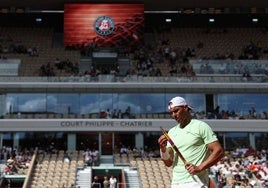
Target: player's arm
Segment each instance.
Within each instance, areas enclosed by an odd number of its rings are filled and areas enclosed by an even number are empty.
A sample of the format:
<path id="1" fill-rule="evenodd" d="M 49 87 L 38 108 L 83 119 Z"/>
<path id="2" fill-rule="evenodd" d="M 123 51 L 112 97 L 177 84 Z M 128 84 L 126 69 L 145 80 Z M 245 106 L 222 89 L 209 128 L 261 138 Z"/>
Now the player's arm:
<path id="1" fill-rule="evenodd" d="M 210 152 L 210 154 L 208 158 L 202 163 L 199 166 L 199 167 L 201 171 L 206 169 L 212 166 L 222 159 L 222 158 L 224 155 L 224 151 L 222 147 L 218 141 L 217 141 L 207 144 L 207 147 Z"/>
<path id="2" fill-rule="evenodd" d="M 170 147 L 165 146 L 167 145 L 167 140 L 165 136 L 163 135 L 158 139 L 158 143 L 160 147 L 160 154 L 161 158 L 166 166 L 169 167 L 173 165 L 174 152 L 172 148 Z"/>
<path id="3" fill-rule="evenodd" d="M 166 154 L 166 158 L 165 159 L 163 155 L 165 155 L 164 153 L 165 152 L 160 151 L 161 158 L 166 166 L 169 167 L 171 167 L 173 164 L 174 153 L 172 149 L 170 147 L 166 148 L 165 154 L 166 153 L 167 153 L 169 154 Z"/>

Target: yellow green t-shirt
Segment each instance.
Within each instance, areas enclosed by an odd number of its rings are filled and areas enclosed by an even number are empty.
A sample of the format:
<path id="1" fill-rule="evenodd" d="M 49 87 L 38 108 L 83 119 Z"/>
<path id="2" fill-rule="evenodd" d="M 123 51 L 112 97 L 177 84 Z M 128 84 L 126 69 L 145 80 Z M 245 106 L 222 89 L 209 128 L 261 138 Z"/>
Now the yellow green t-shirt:
<path id="1" fill-rule="evenodd" d="M 170 129 L 168 133 L 170 137 L 188 163 L 193 163 L 191 164 L 197 165 L 201 164 L 208 156 L 209 152 L 206 145 L 215 141 L 217 141 L 217 137 L 208 124 L 202 121 L 196 119 L 192 119 L 190 123 L 185 127 L 181 129 L 178 125 Z M 191 182 L 195 181 L 192 175 L 188 173 L 183 164 L 182 160 L 178 159 L 177 155 L 175 155 L 173 163 L 173 173 L 172 184 L 179 184 L 184 183 Z M 209 180 L 208 177 L 208 169 L 198 174 L 198 176 L 203 183 L 207 184 Z M 169 142 L 166 147 L 172 147 Z"/>

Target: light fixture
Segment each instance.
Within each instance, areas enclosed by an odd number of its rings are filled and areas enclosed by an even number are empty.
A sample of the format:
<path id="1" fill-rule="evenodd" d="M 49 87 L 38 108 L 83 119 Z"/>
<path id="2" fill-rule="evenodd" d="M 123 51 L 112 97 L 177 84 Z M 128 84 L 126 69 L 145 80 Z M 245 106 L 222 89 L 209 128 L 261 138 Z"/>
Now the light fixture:
<path id="1" fill-rule="evenodd" d="M 42 22 L 42 18 L 35 18 L 35 21 L 39 23 Z"/>
<path id="2" fill-rule="evenodd" d="M 215 22 L 214 18 L 210 18 L 209 21 L 211 23 Z"/>
<path id="3" fill-rule="evenodd" d="M 252 21 L 253 22 L 255 23 L 259 21 L 258 20 L 257 18 L 253 18 Z"/>
<path id="4" fill-rule="evenodd" d="M 172 20 L 170 18 L 166 18 L 166 20 L 165 21 L 170 23 Z"/>

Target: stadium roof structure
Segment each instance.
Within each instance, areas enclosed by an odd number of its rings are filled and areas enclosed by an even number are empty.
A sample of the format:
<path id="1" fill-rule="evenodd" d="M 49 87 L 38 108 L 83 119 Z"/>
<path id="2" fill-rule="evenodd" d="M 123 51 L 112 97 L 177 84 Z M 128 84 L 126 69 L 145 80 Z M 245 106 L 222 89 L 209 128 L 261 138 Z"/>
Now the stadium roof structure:
<path id="1" fill-rule="evenodd" d="M 217 0 L 168 0 L 162 1 L 164 0 L 81 0 L 77 1 L 73 0 L 42 0 L 38 1 L 34 0 L 2 0 L 0 3 L 0 8 L 15 7 L 26 8 L 29 10 L 63 10 L 64 3 L 144 3 L 145 11 L 177 11 L 183 9 L 187 9 L 185 10 L 192 9 L 221 9 L 228 8 L 233 9 L 237 11 L 252 11 L 252 8 L 257 11 L 263 11 L 267 10 L 268 6 L 268 1 L 266 0 Z"/>

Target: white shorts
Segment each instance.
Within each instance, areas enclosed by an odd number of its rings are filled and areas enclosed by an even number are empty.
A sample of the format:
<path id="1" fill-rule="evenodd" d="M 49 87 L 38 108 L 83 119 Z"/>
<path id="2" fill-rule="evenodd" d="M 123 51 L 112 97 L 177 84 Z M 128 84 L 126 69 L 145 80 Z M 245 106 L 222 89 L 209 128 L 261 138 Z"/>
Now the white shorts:
<path id="1" fill-rule="evenodd" d="M 171 188 L 207 188 L 209 187 L 205 185 L 201 185 L 196 182 L 188 182 L 190 183 L 177 184 L 173 184 L 172 183 Z"/>

